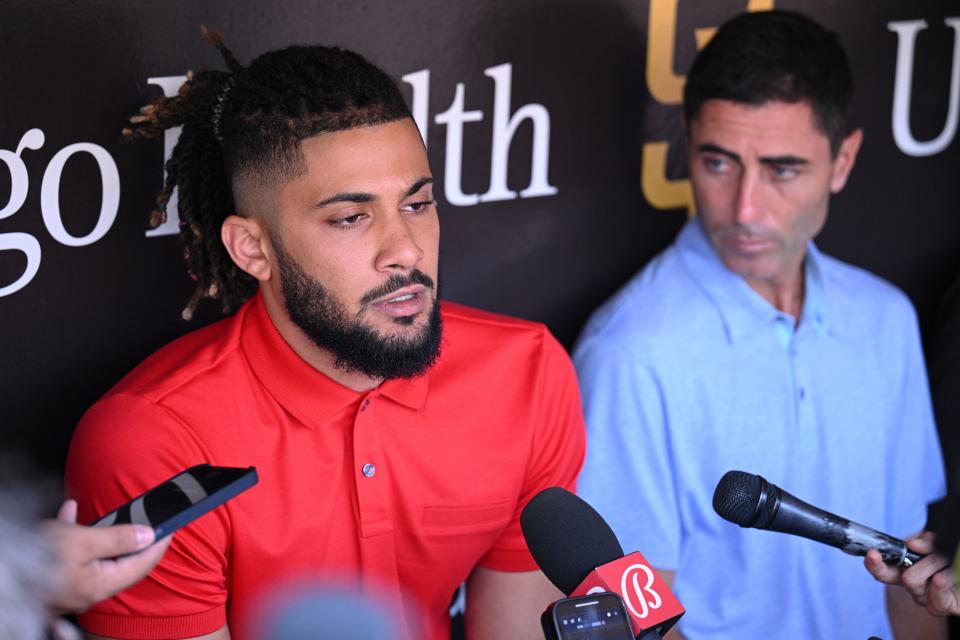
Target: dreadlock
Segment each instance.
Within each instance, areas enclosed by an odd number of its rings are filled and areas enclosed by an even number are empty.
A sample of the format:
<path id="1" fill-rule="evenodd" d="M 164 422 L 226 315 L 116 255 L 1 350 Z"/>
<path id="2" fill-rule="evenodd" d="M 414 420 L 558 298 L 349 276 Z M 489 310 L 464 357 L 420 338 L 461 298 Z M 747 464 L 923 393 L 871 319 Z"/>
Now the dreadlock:
<path id="1" fill-rule="evenodd" d="M 153 229 L 166 221 L 169 201 L 176 187 L 180 220 L 180 240 L 191 277 L 197 282 L 194 292 L 182 315 L 188 321 L 203 297 L 219 299 L 224 314 L 234 310 L 257 290 L 257 281 L 234 264 L 221 241 L 220 228 L 227 215 L 250 213 L 237 210 L 238 185 L 274 188 L 302 174 L 306 168 L 299 142 L 319 134 L 394 121 L 411 115 L 394 80 L 357 53 L 335 47 L 296 46 L 263 54 L 244 68 L 222 41 L 221 35 L 201 26 L 204 38 L 219 50 L 229 71 L 189 72 L 176 97 L 156 97 L 129 120 L 132 126 L 122 131 L 126 140 L 157 137 L 169 128 L 182 126 L 181 135 L 166 166 L 166 178 L 149 221 Z"/>

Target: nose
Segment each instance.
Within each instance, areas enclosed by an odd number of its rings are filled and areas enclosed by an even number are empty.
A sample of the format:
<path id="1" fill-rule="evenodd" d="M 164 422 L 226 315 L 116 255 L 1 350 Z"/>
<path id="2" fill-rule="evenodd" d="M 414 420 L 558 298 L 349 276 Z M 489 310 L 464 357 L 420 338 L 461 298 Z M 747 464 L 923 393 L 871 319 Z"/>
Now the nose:
<path id="1" fill-rule="evenodd" d="M 416 266 L 424 256 L 423 252 L 409 223 L 401 215 L 394 215 L 385 220 L 376 260 L 376 268 L 380 271 L 396 271 L 405 272 L 410 270 Z"/>
<path id="2" fill-rule="evenodd" d="M 737 223 L 748 225 L 757 220 L 760 213 L 760 209 L 758 200 L 760 187 L 758 178 L 756 172 L 747 169 L 741 174 L 737 190 L 735 206 L 735 218 Z"/>

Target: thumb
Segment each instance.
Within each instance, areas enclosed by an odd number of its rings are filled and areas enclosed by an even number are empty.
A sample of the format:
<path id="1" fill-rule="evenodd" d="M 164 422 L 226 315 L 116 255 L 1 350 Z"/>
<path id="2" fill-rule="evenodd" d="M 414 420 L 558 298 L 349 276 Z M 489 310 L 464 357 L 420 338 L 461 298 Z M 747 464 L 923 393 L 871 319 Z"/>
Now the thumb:
<path id="1" fill-rule="evenodd" d="M 76 500 L 68 499 L 61 506 L 58 511 L 57 518 L 60 521 L 72 524 L 76 522 L 78 507 Z"/>
<path id="2" fill-rule="evenodd" d="M 107 527 L 94 527 L 86 528 L 80 533 L 83 547 L 90 559 L 98 559 L 113 558 L 135 552 L 144 548 L 153 543 L 155 536 L 153 529 L 142 525 L 116 525 Z"/>

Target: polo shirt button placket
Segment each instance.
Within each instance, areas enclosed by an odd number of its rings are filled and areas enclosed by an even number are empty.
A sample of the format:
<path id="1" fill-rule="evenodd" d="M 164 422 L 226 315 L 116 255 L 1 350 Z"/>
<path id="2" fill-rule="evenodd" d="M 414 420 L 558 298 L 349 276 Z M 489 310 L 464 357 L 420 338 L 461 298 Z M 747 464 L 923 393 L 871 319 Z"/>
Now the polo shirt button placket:
<path id="1" fill-rule="evenodd" d="M 365 463 L 361 469 L 362 475 L 366 478 L 372 478 L 376 472 L 376 468 L 374 464 L 370 463 Z M 360 408 L 360 412 L 365 412 L 370 404 L 370 398 L 368 397 L 363 400 Z"/>
<path id="2" fill-rule="evenodd" d="M 358 502 L 361 537 L 371 540 L 378 539 L 378 544 L 383 544 L 382 535 L 391 533 L 393 525 L 389 497 L 390 485 L 389 478 L 390 474 L 384 475 L 385 471 L 377 469 L 385 461 L 379 438 L 379 424 L 373 402 L 376 397 L 376 393 L 372 392 L 361 399 L 355 413 L 353 438 L 354 452 L 353 465 L 355 477 L 354 483 Z M 370 550 L 375 555 L 381 554 L 380 550 Z"/>

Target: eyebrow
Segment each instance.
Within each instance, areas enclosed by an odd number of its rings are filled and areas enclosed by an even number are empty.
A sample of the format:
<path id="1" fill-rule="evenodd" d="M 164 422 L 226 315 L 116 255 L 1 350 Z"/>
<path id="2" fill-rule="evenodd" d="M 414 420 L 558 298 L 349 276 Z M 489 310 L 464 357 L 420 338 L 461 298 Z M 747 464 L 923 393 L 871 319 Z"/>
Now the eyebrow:
<path id="1" fill-rule="evenodd" d="M 798 156 L 790 155 L 780 155 L 778 156 L 760 156 L 759 161 L 763 164 L 767 165 L 790 166 L 801 166 L 809 164 L 809 160 Z M 698 145 L 697 150 L 701 152 L 714 153 L 725 156 L 742 165 L 743 163 L 740 155 L 717 145 L 710 143 Z"/>
<path id="2" fill-rule="evenodd" d="M 373 194 L 357 192 L 343 192 L 325 199 L 315 205 L 318 209 L 329 205 L 343 202 L 360 203 L 373 202 L 377 198 Z M 403 197 L 408 197 L 416 193 L 426 185 L 434 182 L 433 178 L 427 177 L 421 177 L 414 182 L 406 192 Z"/>
<path id="3" fill-rule="evenodd" d="M 318 203 L 315 207 L 319 208 L 342 202 L 362 203 L 371 202 L 376 198 L 373 195 L 365 193 L 356 193 L 346 192 L 337 194 Z"/>
<path id="4" fill-rule="evenodd" d="M 408 197 L 416 193 L 425 186 L 434 182 L 433 178 L 429 177 L 421 177 L 413 183 L 406 193 L 404 197 Z"/>

